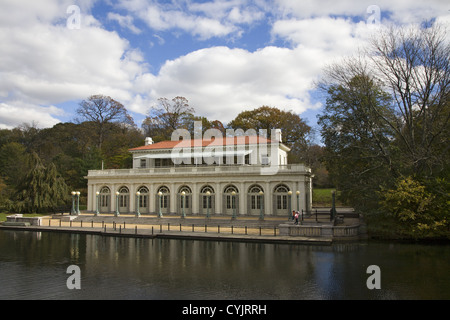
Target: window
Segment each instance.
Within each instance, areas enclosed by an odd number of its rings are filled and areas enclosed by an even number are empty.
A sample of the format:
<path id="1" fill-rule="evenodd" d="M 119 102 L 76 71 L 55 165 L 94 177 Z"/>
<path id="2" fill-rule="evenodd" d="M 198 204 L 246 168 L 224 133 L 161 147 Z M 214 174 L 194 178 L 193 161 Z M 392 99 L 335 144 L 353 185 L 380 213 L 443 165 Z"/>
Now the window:
<path id="1" fill-rule="evenodd" d="M 146 168 L 147 164 L 146 166 L 147 162 L 146 159 L 140 159 L 140 168 Z"/>
<path id="2" fill-rule="evenodd" d="M 251 209 L 261 209 L 262 199 L 262 195 L 259 193 L 263 192 L 262 188 L 258 185 L 254 185 L 249 188 L 250 199 L 251 203 Z"/>
<path id="3" fill-rule="evenodd" d="M 235 198 L 231 195 L 227 195 L 226 200 L 227 198 L 227 209 L 231 209 L 235 208 L 236 204 L 235 202 Z"/>
<path id="4" fill-rule="evenodd" d="M 189 208 L 189 199 L 190 197 L 186 195 L 183 197 L 182 195 L 181 200 L 181 208 Z M 184 202 L 183 200 L 184 197 Z"/>
<path id="5" fill-rule="evenodd" d="M 143 207 L 143 208 L 147 207 L 148 203 L 148 196 L 149 190 L 147 189 L 148 188 L 143 186 L 138 189 L 139 193 L 140 191 L 139 203 L 139 207 Z"/>
<path id="6" fill-rule="evenodd" d="M 200 192 L 203 196 L 202 197 L 202 208 L 205 209 L 211 209 L 212 207 L 212 198 L 214 193 L 214 189 L 211 186 L 207 185 L 203 187 L 202 188 Z M 207 192 L 211 193 L 210 194 L 208 197 Z"/>
<path id="7" fill-rule="evenodd" d="M 108 204 L 108 200 L 109 196 L 104 194 L 102 194 L 101 197 L 101 205 L 102 207 L 106 207 L 110 204 Z"/>
<path id="8" fill-rule="evenodd" d="M 158 189 L 158 193 L 161 192 L 162 194 L 162 196 L 160 198 L 160 202 L 161 208 L 167 209 L 169 204 L 169 200 L 168 197 L 170 193 L 168 188 L 164 186 L 163 186 Z M 159 198 L 159 195 L 158 196 Z"/>
<path id="9" fill-rule="evenodd" d="M 145 207 L 143 208 L 147 207 L 147 201 L 148 197 L 145 195 L 141 195 L 139 198 L 139 207 Z"/>
<path id="10" fill-rule="evenodd" d="M 287 196 L 285 195 L 277 195 L 277 209 L 287 209 Z"/>
<path id="11" fill-rule="evenodd" d="M 210 196 L 204 195 L 203 198 L 203 208 L 205 209 L 209 208 L 210 209 L 212 208 L 211 199 L 207 199 L 210 197 L 212 196 Z"/>
<path id="12" fill-rule="evenodd" d="M 129 192 L 128 188 L 124 187 L 123 187 L 119 189 L 119 207 L 127 207 L 128 205 L 128 200 Z"/>

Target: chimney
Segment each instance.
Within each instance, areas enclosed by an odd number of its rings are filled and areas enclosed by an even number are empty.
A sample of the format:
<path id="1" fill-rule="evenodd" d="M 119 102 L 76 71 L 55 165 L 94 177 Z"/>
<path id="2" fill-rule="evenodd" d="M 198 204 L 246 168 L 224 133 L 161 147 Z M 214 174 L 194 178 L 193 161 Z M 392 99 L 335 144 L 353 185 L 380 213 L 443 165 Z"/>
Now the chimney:
<path id="1" fill-rule="evenodd" d="M 153 141 L 151 137 L 146 137 L 145 140 L 145 146 L 153 144 Z"/>
<path id="2" fill-rule="evenodd" d="M 282 142 L 281 129 L 275 129 L 275 140 L 279 141 L 280 143 Z"/>

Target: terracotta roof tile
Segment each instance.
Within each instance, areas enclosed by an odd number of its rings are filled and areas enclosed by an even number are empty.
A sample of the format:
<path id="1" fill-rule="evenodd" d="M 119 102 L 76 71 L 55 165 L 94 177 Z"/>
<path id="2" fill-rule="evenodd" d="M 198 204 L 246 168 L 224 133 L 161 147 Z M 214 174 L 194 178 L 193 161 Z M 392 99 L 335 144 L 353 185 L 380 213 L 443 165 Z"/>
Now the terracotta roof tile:
<path id="1" fill-rule="evenodd" d="M 129 151 L 153 150 L 162 149 L 171 149 L 177 147 L 195 147 L 200 146 L 204 147 L 209 146 L 234 145 L 267 143 L 271 143 L 272 140 L 265 138 L 257 136 L 240 136 L 238 137 L 227 137 L 215 139 L 195 139 L 175 141 L 163 141 L 152 144 L 129 149 Z"/>

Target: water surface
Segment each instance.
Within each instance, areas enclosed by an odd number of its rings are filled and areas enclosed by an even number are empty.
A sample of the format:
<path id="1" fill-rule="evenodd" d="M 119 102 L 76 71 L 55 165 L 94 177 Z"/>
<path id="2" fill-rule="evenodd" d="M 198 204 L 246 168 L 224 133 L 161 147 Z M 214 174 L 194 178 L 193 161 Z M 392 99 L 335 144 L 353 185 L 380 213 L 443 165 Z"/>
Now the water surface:
<path id="1" fill-rule="evenodd" d="M 369 299 L 450 299 L 450 245 L 421 245 L 409 244 L 367 243 L 338 244 L 330 246 L 274 244 L 158 239 L 142 239 L 46 232 L 8 231 L 0 229 L 0 299 L 193 299 L 197 300 L 214 299 Z M 81 273 L 81 290 L 68 290 L 66 283 L 70 275 L 65 272 L 70 265 L 79 265 Z M 369 265 L 379 265 L 381 273 L 381 289 L 368 290 L 366 283 L 369 276 L 366 271 Z"/>

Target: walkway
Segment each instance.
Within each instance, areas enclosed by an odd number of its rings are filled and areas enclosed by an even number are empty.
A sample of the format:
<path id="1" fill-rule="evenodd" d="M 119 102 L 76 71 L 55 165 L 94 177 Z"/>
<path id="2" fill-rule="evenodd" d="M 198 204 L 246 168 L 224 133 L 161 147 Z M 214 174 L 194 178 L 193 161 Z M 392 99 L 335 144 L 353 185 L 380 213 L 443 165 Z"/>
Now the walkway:
<path id="1" fill-rule="evenodd" d="M 285 219 L 270 217 L 266 218 L 262 221 L 257 217 L 239 217 L 235 219 L 228 217 L 212 217 L 207 219 L 203 216 L 188 216 L 184 218 L 169 215 L 162 218 L 151 215 L 143 215 L 136 217 L 132 214 L 122 214 L 116 218 L 113 214 L 102 214 L 98 216 L 83 213 L 76 217 L 66 215 L 55 215 L 51 217 L 43 217 L 40 226 L 0 226 L 3 229 L 11 229 L 43 231 L 52 231 L 94 234 L 105 236 L 118 236 L 152 238 L 190 239 L 216 241 L 262 242 L 269 243 L 321 244 L 326 245 L 332 244 L 330 239 L 303 237 L 280 236 L 278 225 L 284 223 L 293 223 Z"/>

